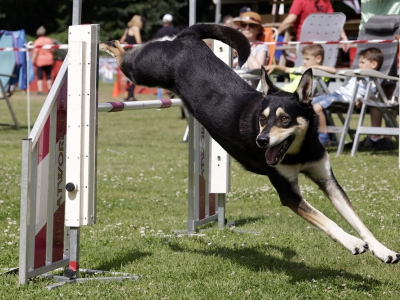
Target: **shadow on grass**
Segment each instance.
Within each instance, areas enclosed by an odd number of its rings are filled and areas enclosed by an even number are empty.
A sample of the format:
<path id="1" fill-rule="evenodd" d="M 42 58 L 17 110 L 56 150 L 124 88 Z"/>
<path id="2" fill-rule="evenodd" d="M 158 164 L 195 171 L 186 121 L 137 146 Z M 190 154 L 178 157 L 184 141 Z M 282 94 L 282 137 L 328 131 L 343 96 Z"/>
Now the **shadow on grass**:
<path id="1" fill-rule="evenodd" d="M 341 277 L 348 281 L 346 283 L 347 288 L 366 291 L 371 290 L 377 285 L 381 285 L 381 281 L 361 276 L 357 274 L 344 272 L 343 270 L 330 268 L 313 267 L 305 263 L 292 261 L 291 260 L 297 253 L 291 249 L 271 245 L 265 246 L 265 251 L 261 251 L 252 247 L 238 247 L 233 249 L 221 246 L 209 247 L 205 250 L 201 249 L 188 249 L 181 246 L 177 243 L 173 242 L 168 245 L 174 252 L 185 252 L 207 256 L 218 257 L 229 260 L 237 264 L 244 266 L 256 273 L 262 272 L 267 270 L 273 273 L 283 273 L 290 277 L 290 283 L 295 284 L 299 282 L 318 280 L 332 280 L 332 284 L 336 278 Z M 282 253 L 283 258 L 268 254 L 269 250 L 278 251 Z M 207 243 L 202 241 L 203 244 Z"/>
<path id="2" fill-rule="evenodd" d="M 108 257 L 108 260 L 97 266 L 96 265 L 96 269 L 104 271 L 118 270 L 121 266 L 131 264 L 135 261 L 137 261 L 145 257 L 153 255 L 153 253 L 151 252 L 145 252 L 139 251 L 135 249 L 131 249 L 130 251 L 124 250 L 123 253 L 114 252 L 112 256 L 113 257 Z"/>
<path id="3" fill-rule="evenodd" d="M 391 156 L 395 157 L 398 156 L 398 146 L 395 142 L 395 149 L 393 150 L 377 151 L 373 149 L 364 148 L 360 148 L 356 151 L 358 152 L 363 153 L 368 153 L 380 155 Z M 332 145 L 334 146 L 327 146 L 326 149 L 328 153 L 332 155 L 336 155 L 337 149 L 337 145 Z M 343 155 L 349 155 L 350 157 L 351 151 L 351 146 L 345 146 L 343 150 L 342 156 Z"/>
<path id="4" fill-rule="evenodd" d="M 247 224 L 255 223 L 259 221 L 264 219 L 264 217 L 260 217 L 262 216 L 258 217 L 251 217 L 239 219 L 236 219 L 232 218 L 232 220 L 228 220 L 228 223 L 232 222 L 236 226 L 241 227 Z"/>
<path id="5" fill-rule="evenodd" d="M 236 226 L 245 226 L 243 225 L 254 223 L 264 219 L 264 217 L 260 217 L 262 216 L 258 217 L 251 217 L 239 219 L 240 218 L 236 219 L 233 217 L 230 218 L 232 219 L 226 219 L 226 224 L 224 225 L 231 225 L 229 224 Z M 209 228 L 214 228 L 216 225 L 217 221 L 213 222 L 209 222 L 202 225 L 198 227 L 198 229 L 199 231 L 208 229 Z"/>

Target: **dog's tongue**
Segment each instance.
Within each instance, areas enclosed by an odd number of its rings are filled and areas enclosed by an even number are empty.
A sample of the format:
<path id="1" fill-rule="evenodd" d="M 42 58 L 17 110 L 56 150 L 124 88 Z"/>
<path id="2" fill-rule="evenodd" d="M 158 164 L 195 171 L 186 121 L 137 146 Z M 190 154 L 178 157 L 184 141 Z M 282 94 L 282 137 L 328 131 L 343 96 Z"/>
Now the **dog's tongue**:
<path id="1" fill-rule="evenodd" d="M 265 156 L 267 163 L 273 163 L 275 160 L 276 155 L 280 148 L 280 145 L 276 145 L 278 146 L 274 146 L 267 149 L 265 153 Z"/>

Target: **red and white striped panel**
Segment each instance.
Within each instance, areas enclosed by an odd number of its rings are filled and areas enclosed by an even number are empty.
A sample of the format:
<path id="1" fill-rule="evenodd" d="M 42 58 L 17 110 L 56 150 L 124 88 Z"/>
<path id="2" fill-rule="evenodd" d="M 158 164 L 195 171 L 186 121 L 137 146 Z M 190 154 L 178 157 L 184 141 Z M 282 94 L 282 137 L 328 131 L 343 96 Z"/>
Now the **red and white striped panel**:
<path id="1" fill-rule="evenodd" d="M 36 170 L 37 174 L 36 207 L 35 220 L 35 240 L 34 245 L 35 249 L 34 254 L 34 269 L 45 266 L 46 260 L 46 247 L 47 225 L 47 200 L 49 181 L 48 183 L 49 178 L 48 174 L 50 161 L 49 160 L 50 132 L 50 116 L 49 116 L 41 133 L 37 145 L 37 166 Z"/>
<path id="2" fill-rule="evenodd" d="M 64 245 L 64 234 L 65 224 L 64 220 L 65 216 L 65 188 L 66 180 L 65 182 L 66 160 L 66 148 L 65 146 L 67 126 L 67 82 L 66 80 L 58 96 L 57 103 L 56 139 L 56 151 L 55 155 L 56 173 L 54 175 L 57 180 L 55 182 L 56 186 L 54 203 L 53 208 L 53 226 L 52 231 L 53 242 L 52 263 L 63 259 Z"/>
<path id="3" fill-rule="evenodd" d="M 65 82 L 57 98 L 55 113 L 51 113 L 46 122 L 40 135 L 36 145 L 37 149 L 37 163 L 36 172 L 37 176 L 36 189 L 36 195 L 34 253 L 34 259 L 33 268 L 37 268 L 45 266 L 47 261 L 55 262 L 63 259 L 64 245 L 64 233 L 65 195 L 64 191 L 65 183 L 65 149 L 66 125 L 67 85 Z M 50 245 L 51 252 L 51 257 L 48 257 L 48 250 Z M 51 129 L 55 125 L 55 131 L 53 135 Z M 53 156 L 49 154 L 54 152 Z M 53 211 L 49 212 L 50 208 Z"/>

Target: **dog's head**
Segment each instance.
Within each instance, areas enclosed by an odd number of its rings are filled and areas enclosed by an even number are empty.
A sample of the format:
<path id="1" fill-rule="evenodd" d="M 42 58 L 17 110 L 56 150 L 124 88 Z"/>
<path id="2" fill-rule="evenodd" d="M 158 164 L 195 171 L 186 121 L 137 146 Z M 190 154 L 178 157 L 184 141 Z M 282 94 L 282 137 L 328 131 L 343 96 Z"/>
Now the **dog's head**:
<path id="1" fill-rule="evenodd" d="M 312 83 L 313 77 L 311 68 L 304 72 L 296 92 L 292 93 L 284 92 L 274 85 L 263 67 L 261 77 L 265 98 L 259 118 L 259 133 L 256 140 L 258 147 L 266 149 L 265 154 L 266 162 L 271 166 L 278 165 L 284 158 L 286 154 L 295 154 L 299 152 L 309 127 L 309 123 L 314 114 L 311 103 L 312 99 Z"/>

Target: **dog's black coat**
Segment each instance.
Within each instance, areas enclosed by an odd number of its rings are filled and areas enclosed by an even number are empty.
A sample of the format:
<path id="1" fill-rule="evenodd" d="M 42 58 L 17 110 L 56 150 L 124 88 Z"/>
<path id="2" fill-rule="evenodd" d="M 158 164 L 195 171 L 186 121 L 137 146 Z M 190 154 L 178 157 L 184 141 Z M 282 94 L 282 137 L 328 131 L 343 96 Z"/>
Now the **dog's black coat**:
<path id="1" fill-rule="evenodd" d="M 262 110 L 269 106 L 272 110 L 277 107 L 301 111 L 303 117 L 309 120 L 312 130 L 308 133 L 301 152 L 297 155 L 287 155 L 282 163 L 303 163 L 307 161 L 319 160 L 324 154 L 324 148 L 320 145 L 317 135 L 317 120 L 311 105 L 306 105 L 293 98 L 299 96 L 279 90 L 265 97 L 262 93 L 255 90 L 222 61 L 214 55 L 207 45 L 201 40 L 205 38 L 215 38 L 237 49 L 242 63 L 246 60 L 250 50 L 248 40 L 239 32 L 226 27 L 195 25 L 183 31 L 173 41 L 154 41 L 147 44 L 145 50 L 132 51 L 132 54 L 123 56 L 120 68 L 136 85 L 152 86 L 156 83 L 160 87 L 170 90 L 177 94 L 197 120 L 207 129 L 210 134 L 222 147 L 248 170 L 255 173 L 271 176 L 278 176 L 275 170 L 266 163 L 264 155 L 265 150 L 258 147 L 255 141 L 259 133 L 258 119 Z M 221 73 L 228 79 L 221 82 Z M 143 70 L 150 68 L 148 74 Z M 159 47 L 158 43 L 163 43 L 163 47 Z"/>
<path id="2" fill-rule="evenodd" d="M 248 170 L 258 174 L 267 175 L 279 194 L 281 202 L 302 217 L 325 232 L 334 240 L 339 242 L 354 254 L 364 253 L 368 247 L 381 260 L 388 263 L 398 263 L 400 255 L 380 244 L 356 214 L 347 196 L 335 178 L 331 169 L 328 155 L 318 139 L 318 118 L 311 105 L 312 75 L 311 68 L 305 72 L 295 93 L 287 93 L 274 86 L 263 69 L 264 94 L 255 90 L 221 60 L 215 56 L 202 39 L 210 38 L 220 40 L 238 51 L 240 65 L 246 61 L 250 51 L 248 40 L 238 31 L 226 26 L 199 24 L 185 29 L 172 40 L 154 40 L 125 53 L 118 42 L 108 42 L 102 45 L 104 50 L 115 56 L 122 71 L 134 84 L 167 89 L 177 94 L 197 120 L 207 129 L 210 134 L 225 150 Z M 310 205 L 302 196 L 298 184 L 298 173 L 304 173 L 320 187 L 340 213 L 359 234 L 362 240 L 346 233 L 336 224 Z"/>

